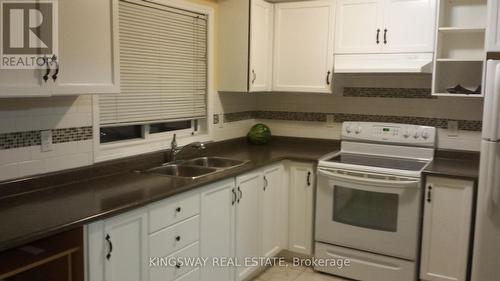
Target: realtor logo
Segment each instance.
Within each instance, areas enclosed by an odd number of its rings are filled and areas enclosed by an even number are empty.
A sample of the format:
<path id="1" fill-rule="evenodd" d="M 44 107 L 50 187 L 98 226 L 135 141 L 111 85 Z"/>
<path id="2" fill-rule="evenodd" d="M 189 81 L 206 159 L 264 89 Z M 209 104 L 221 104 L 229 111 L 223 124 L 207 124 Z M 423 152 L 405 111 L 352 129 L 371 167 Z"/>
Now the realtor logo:
<path id="1" fill-rule="evenodd" d="M 1 41 L 1 61 L 0 68 L 7 69 L 29 69 L 44 68 L 57 51 L 57 28 L 56 23 L 57 9 L 57 3 L 48 1 L 20 1 L 6 0 L 1 2 Z"/>

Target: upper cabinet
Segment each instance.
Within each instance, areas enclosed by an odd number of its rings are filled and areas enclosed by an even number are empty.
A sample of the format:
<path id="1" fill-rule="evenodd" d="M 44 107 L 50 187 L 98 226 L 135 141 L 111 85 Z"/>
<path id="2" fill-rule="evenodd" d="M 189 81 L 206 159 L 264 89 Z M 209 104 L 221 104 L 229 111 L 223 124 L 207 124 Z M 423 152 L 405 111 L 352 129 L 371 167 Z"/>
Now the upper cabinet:
<path id="1" fill-rule="evenodd" d="M 325 1 L 319 0 L 315 1 L 282 3 L 275 5 L 274 61 L 273 68 L 273 91 L 294 91 L 331 93 L 331 79 L 333 68 L 335 9 L 334 1 Z"/>
<path id="2" fill-rule="evenodd" d="M 270 73 L 270 59 L 266 59 L 267 56 L 271 56 L 270 50 L 271 46 L 267 34 L 272 32 L 272 26 L 266 26 L 272 24 L 272 20 L 267 18 L 268 13 L 272 16 L 272 10 L 268 11 L 268 5 L 272 8 L 269 3 L 259 0 L 221 0 L 217 2 L 218 4 L 218 44 L 217 48 L 218 54 L 218 78 L 217 89 L 222 92 L 244 92 L 266 90 L 269 86 L 268 79 L 264 73 Z M 254 39 L 254 43 L 249 42 Z"/>
<path id="3" fill-rule="evenodd" d="M 337 6 L 337 35 L 335 53 L 346 54 L 393 53 L 434 52 L 436 0 L 339 0 Z"/>
<path id="4" fill-rule="evenodd" d="M 249 78 L 249 92 L 271 91 L 272 67 L 272 51 L 273 29 L 273 5 L 262 0 L 251 0 L 250 23 L 250 35 Z"/>
<path id="5" fill-rule="evenodd" d="M 434 48 L 436 8 L 436 0 L 385 0 L 384 18 L 383 35 L 382 34 L 383 51 L 387 53 L 418 53 L 433 52 Z"/>
<path id="6" fill-rule="evenodd" d="M 316 92 L 330 93 L 333 67 L 335 0 L 323 0 L 273 4 L 262 0 L 249 0 L 239 1 L 223 0 L 219 2 L 219 30 L 218 61 L 219 70 L 218 90 L 222 92 L 254 92 L 287 91 Z"/>
<path id="7" fill-rule="evenodd" d="M 39 69 L 0 69 L 0 98 L 13 97 L 34 97 L 58 95 L 89 94 L 96 94 L 115 93 L 119 92 L 119 80 L 117 28 L 118 19 L 113 15 L 117 6 L 117 0 L 75 0 L 71 1 L 52 1 L 57 12 L 53 22 L 53 28 L 54 46 L 56 57 L 51 63 L 45 64 Z"/>
<path id="8" fill-rule="evenodd" d="M 337 0 L 335 59 L 334 68 L 335 73 L 431 73 L 434 48 L 437 0 Z"/>
<path id="9" fill-rule="evenodd" d="M 383 24 L 383 1 L 377 0 L 338 0 L 337 7 L 335 50 L 336 53 L 377 53 L 381 51 L 381 28 Z"/>

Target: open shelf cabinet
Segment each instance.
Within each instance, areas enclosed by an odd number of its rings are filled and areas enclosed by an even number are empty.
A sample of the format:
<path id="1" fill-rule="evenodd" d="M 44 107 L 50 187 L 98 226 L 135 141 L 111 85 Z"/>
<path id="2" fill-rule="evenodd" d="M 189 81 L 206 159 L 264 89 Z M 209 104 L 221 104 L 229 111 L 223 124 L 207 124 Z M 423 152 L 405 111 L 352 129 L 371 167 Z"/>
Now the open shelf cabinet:
<path id="1" fill-rule="evenodd" d="M 472 95 L 448 93 L 446 89 L 460 85 L 468 89 L 474 90 L 482 84 L 482 76 L 485 64 L 485 48 L 486 16 L 487 0 L 439 0 L 438 17 L 438 27 L 436 31 L 436 44 L 435 49 L 432 94 L 436 96 L 469 97 L 484 97 L 483 92 L 479 95 Z"/>

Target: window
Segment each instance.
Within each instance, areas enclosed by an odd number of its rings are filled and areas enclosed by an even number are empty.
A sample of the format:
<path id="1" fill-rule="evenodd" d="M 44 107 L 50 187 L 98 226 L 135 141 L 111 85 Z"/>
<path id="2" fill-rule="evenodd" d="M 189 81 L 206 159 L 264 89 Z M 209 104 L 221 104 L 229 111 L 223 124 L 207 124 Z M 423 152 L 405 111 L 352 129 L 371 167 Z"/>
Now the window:
<path id="1" fill-rule="evenodd" d="M 121 94 L 99 96 L 99 112 L 101 144 L 128 139 L 147 138 L 147 134 L 155 134 L 189 129 L 196 132 L 198 120 L 207 118 L 207 19 L 206 15 L 173 8 L 151 3 L 131 0 L 119 0 L 120 76 Z"/>

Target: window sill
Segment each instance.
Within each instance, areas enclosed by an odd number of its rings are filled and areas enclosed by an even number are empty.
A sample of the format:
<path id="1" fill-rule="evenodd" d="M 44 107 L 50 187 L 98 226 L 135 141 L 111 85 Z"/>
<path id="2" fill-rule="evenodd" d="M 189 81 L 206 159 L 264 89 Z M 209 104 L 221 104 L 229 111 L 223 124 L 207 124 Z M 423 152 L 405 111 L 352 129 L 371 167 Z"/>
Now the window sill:
<path id="1" fill-rule="evenodd" d="M 96 144 L 94 159 L 95 163 L 127 157 L 151 152 L 170 149 L 171 135 L 167 138 L 141 139 L 135 139 L 104 144 Z M 177 142 L 179 146 L 187 145 L 192 142 L 200 141 L 201 142 L 212 141 L 212 138 L 207 134 L 198 134 L 193 136 L 189 135 L 185 135 L 177 136 Z"/>

